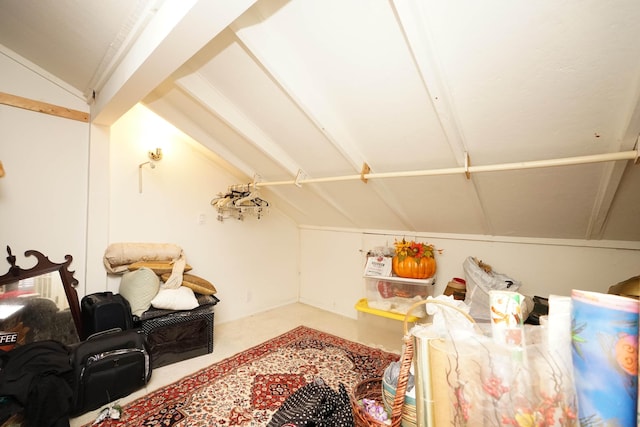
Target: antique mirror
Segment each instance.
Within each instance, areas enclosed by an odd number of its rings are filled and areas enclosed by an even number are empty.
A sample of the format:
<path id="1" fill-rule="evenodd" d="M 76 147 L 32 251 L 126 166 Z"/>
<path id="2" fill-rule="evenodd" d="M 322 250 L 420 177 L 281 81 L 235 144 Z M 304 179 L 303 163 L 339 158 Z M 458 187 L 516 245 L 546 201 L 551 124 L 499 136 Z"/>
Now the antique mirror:
<path id="1" fill-rule="evenodd" d="M 9 246 L 7 246 L 9 268 L 8 272 L 0 277 L 0 349 L 8 351 L 17 346 L 36 341 L 55 340 L 67 344 L 79 343 L 82 332 L 81 316 L 77 293 L 75 287 L 78 283 L 69 267 L 72 261 L 72 255 L 66 255 L 64 263 L 52 263 L 46 256 L 36 250 L 27 250 L 24 257 L 35 257 L 37 262 L 33 267 L 25 269 L 18 266 Z"/>

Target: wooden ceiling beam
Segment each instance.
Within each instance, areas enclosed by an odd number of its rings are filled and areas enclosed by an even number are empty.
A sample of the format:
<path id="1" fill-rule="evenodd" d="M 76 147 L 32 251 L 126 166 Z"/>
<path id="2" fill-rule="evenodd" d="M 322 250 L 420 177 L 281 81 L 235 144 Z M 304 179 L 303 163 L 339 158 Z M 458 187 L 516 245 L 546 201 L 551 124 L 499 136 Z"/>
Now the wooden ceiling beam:
<path id="1" fill-rule="evenodd" d="M 0 104 L 6 105 L 55 116 L 83 122 L 89 122 L 90 117 L 89 113 L 39 101 L 10 94 L 0 92 Z"/>

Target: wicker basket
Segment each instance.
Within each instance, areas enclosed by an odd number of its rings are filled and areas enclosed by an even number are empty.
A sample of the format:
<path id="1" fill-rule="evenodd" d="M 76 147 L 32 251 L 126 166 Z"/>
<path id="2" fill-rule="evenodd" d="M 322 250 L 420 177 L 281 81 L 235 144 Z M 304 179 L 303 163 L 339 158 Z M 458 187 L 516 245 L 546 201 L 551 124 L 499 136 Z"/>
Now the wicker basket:
<path id="1" fill-rule="evenodd" d="M 387 427 L 387 424 L 376 420 L 366 413 L 363 408 L 358 402 L 363 399 L 370 399 L 378 402 L 382 402 L 382 378 L 372 378 L 359 382 L 353 389 L 351 399 L 354 421 L 356 427 Z"/>
<path id="2" fill-rule="evenodd" d="M 384 423 L 376 420 L 369 416 L 357 402 L 364 398 L 375 400 L 378 402 L 384 403 L 382 378 L 373 378 L 358 383 L 354 388 L 352 394 L 352 403 L 354 420 L 356 427 L 389 427 Z M 396 396 L 391 407 L 391 427 L 400 427 L 402 422 L 403 414 L 404 399 L 408 378 L 408 374 L 413 358 L 413 346 L 406 344 L 412 341 L 410 334 L 405 334 L 404 338 L 405 344 L 405 348 L 401 358 L 400 373 L 396 390 Z"/>

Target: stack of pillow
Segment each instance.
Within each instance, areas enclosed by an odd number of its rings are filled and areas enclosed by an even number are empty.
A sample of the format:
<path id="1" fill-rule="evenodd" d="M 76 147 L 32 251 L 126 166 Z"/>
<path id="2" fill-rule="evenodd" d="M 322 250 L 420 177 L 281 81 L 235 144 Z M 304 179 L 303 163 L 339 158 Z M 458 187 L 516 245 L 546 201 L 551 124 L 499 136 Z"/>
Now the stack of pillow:
<path id="1" fill-rule="evenodd" d="M 185 266 L 181 284 L 176 288 L 163 287 L 170 277 L 173 269 L 173 261 L 139 261 L 128 265 L 128 270 L 122 276 L 118 291 L 131 305 L 132 314 L 138 318 L 143 318 L 143 313 L 152 308 L 163 310 L 192 310 L 203 304 L 198 297 L 213 297 L 216 303 L 218 299 L 212 296 L 217 292 L 214 285 L 201 277 L 187 273 L 193 269 L 190 265 Z"/>

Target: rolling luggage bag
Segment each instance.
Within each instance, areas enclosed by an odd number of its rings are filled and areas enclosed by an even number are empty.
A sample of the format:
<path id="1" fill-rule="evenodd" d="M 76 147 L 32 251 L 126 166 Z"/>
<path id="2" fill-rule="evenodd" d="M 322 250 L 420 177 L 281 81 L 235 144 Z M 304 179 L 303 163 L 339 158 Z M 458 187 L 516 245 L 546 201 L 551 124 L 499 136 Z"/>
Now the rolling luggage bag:
<path id="1" fill-rule="evenodd" d="M 87 295 L 81 299 L 81 306 L 83 330 L 82 334 L 84 339 L 95 333 L 118 328 L 124 331 L 133 327 L 133 321 L 131 309 L 129 302 L 121 295 L 107 291 Z"/>
<path id="2" fill-rule="evenodd" d="M 133 392 L 145 386 L 151 377 L 152 368 L 145 335 L 142 331 L 133 329 L 122 331 L 116 329 L 92 335 L 89 339 L 73 346 L 70 359 L 73 370 L 72 388 L 73 392 L 73 415 L 78 415 L 101 407 Z"/>

